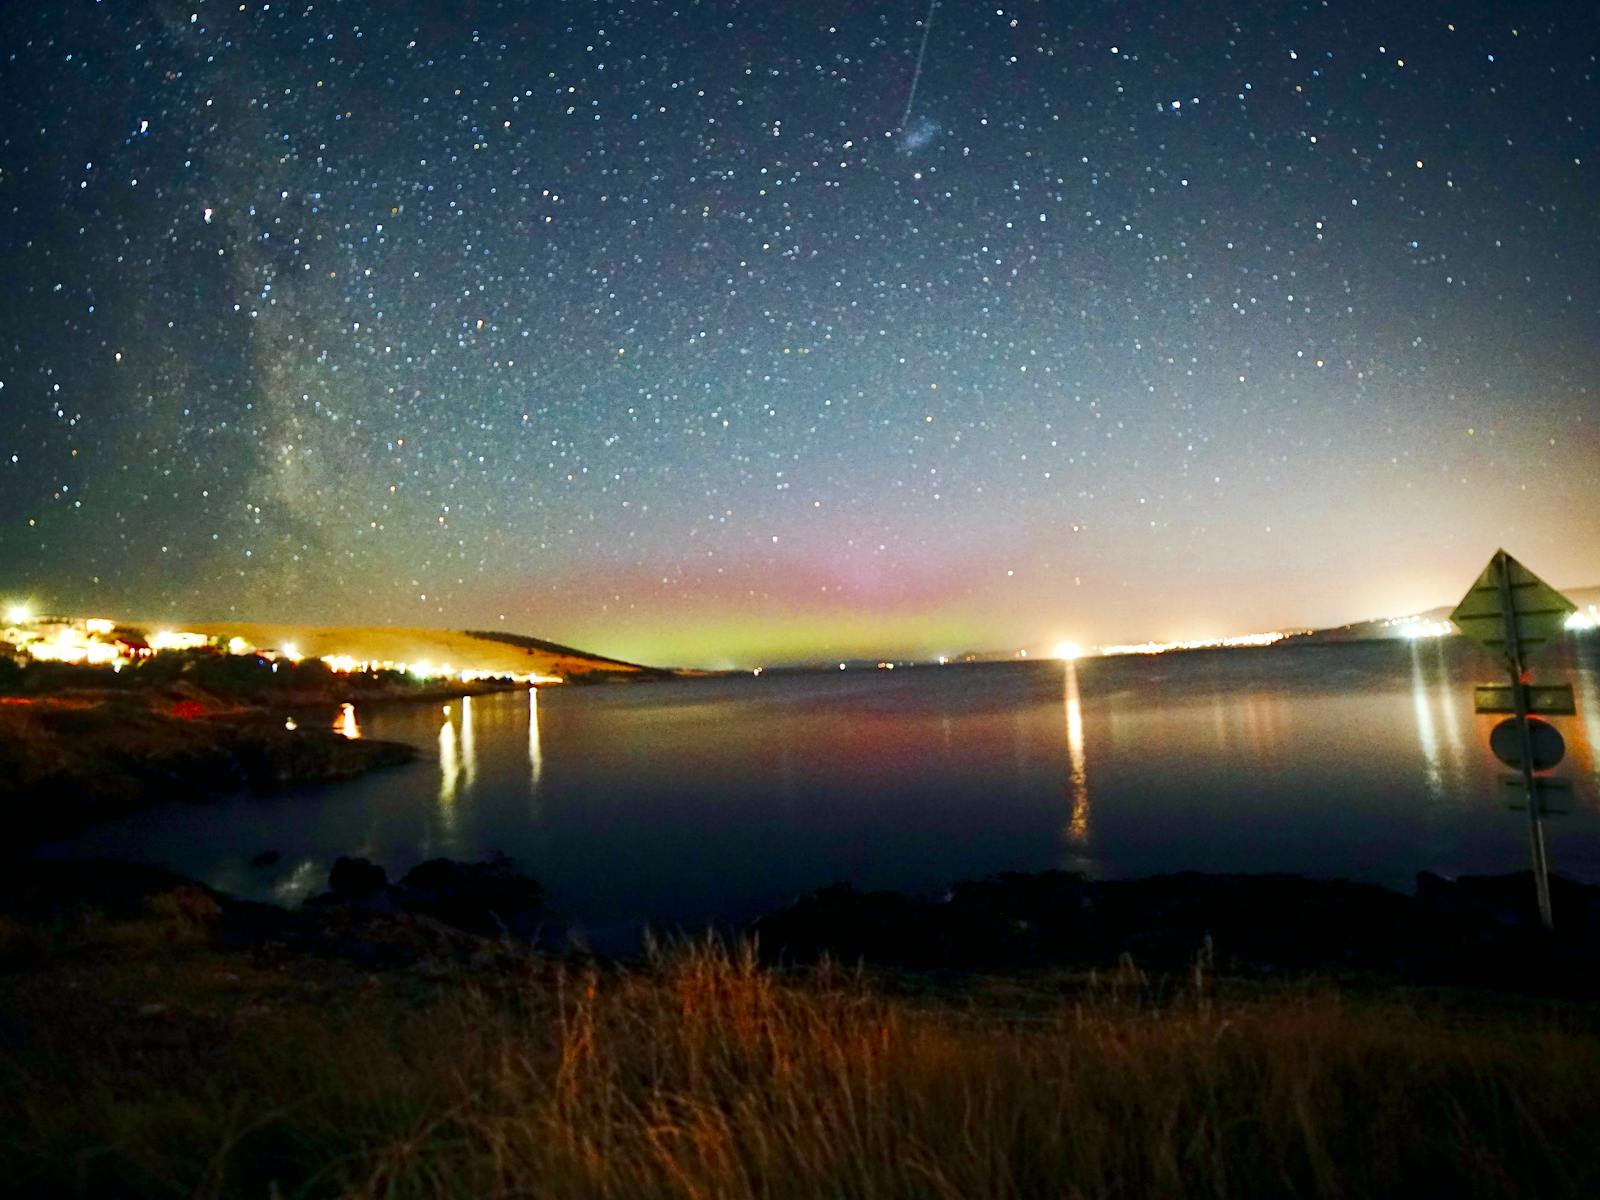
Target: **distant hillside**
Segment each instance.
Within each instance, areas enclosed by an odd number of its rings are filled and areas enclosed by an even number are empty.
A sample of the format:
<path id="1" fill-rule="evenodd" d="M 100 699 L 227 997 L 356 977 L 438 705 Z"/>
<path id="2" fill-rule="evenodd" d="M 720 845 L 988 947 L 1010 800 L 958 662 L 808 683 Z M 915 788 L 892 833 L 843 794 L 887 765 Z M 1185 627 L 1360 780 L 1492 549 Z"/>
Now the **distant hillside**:
<path id="1" fill-rule="evenodd" d="M 310 657 L 348 655 L 358 660 L 421 663 L 464 669 L 524 674 L 530 671 L 578 681 L 672 676 L 674 672 L 628 663 L 543 640 L 505 633 L 380 626 L 337 627 L 239 622 L 193 623 L 144 623 L 144 628 L 177 627 L 225 640 L 238 636 L 262 650 L 292 648 L 300 655 Z"/>
<path id="2" fill-rule="evenodd" d="M 652 667 L 601 656 L 556 643 L 523 635 L 492 631 L 465 631 L 465 636 L 500 643 L 536 653 L 548 654 L 558 659 L 591 662 L 608 669 L 662 676 L 670 676 L 680 673 L 671 669 Z"/>
<path id="3" fill-rule="evenodd" d="M 1297 640 L 1333 641 L 1347 641 L 1398 637 L 1402 635 L 1398 627 L 1381 617 L 1340 626 L 1317 630 Z M 1581 608 L 1600 604 L 1600 585 L 1563 589 L 1562 594 Z M 1431 621 L 1441 622 L 1447 619 L 1456 605 L 1450 604 L 1425 611 L 1415 615 Z"/>

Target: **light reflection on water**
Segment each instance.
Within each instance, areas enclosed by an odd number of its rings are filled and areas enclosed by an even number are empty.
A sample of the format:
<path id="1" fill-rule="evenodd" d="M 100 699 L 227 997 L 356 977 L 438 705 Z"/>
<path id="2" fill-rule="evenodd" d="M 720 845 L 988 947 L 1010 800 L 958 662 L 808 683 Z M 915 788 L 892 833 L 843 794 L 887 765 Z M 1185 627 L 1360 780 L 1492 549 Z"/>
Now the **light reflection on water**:
<path id="1" fill-rule="evenodd" d="M 1438 802 L 1444 799 L 1444 780 L 1438 741 L 1432 714 L 1432 690 L 1424 679 L 1421 658 L 1423 651 L 1420 642 L 1414 640 L 1411 644 L 1412 670 L 1412 694 L 1418 737 L 1424 760 L 1426 785 L 1431 797 Z"/>
<path id="2" fill-rule="evenodd" d="M 473 696 L 462 696 L 461 701 L 460 755 L 462 782 L 468 789 L 475 784 L 477 772 L 477 754 L 473 715 Z"/>
<path id="3" fill-rule="evenodd" d="M 1460 639 L 1425 644 L 1385 643 L 1172 655 L 1156 660 L 1101 660 L 761 676 L 490 695 L 439 705 L 363 706 L 347 715 L 364 736 L 408 741 L 425 749 L 419 762 L 297 797 L 241 798 L 212 806 L 172 804 L 99 828 L 63 851 L 156 860 L 233 892 L 267 900 L 315 888 L 337 854 L 366 853 L 397 875 L 432 854 L 474 858 L 501 849 L 542 880 L 565 916 L 588 926 L 597 944 L 645 919 L 694 925 L 712 916 L 745 916 L 832 881 L 935 893 L 955 879 L 1064 865 L 1108 877 L 1178 870 L 1277 871 L 1360 878 L 1407 889 L 1416 870 L 1487 874 L 1526 866 L 1525 832 L 1497 792 L 1501 770 L 1485 746 L 1494 717 L 1472 715 L 1472 683 L 1496 678 L 1493 664 Z M 1573 812 L 1548 827 L 1554 868 L 1600 881 L 1600 781 L 1593 748 L 1600 739 L 1599 635 L 1536 670 L 1538 681 L 1573 680 L 1580 716 L 1556 719 L 1570 750 L 1556 773 L 1574 781 Z M 278 867 L 250 868 L 250 859 L 269 848 L 283 855 Z"/>
<path id="4" fill-rule="evenodd" d="M 453 812 L 460 784 L 461 766 L 456 729 L 451 719 L 451 706 L 444 706 L 444 718 L 437 735 L 439 772 L 438 797 L 441 817 L 448 822 Z"/>
<path id="5" fill-rule="evenodd" d="M 295 906 L 310 896 L 325 889 L 327 867 L 316 859 L 307 857 L 299 860 L 284 870 L 272 888 L 272 900 L 280 905 Z"/>
<path id="6" fill-rule="evenodd" d="M 1066 833 L 1069 845 L 1079 850 L 1088 845 L 1090 808 L 1087 781 L 1083 720 L 1076 665 L 1074 661 L 1069 660 L 1064 663 L 1064 701 L 1069 774 L 1070 803 Z"/>
<path id="7" fill-rule="evenodd" d="M 354 740 L 362 738 L 361 730 L 357 720 L 354 705 L 347 702 L 340 706 L 339 714 L 335 720 L 334 727 L 337 732 L 348 739 Z"/>
<path id="8" fill-rule="evenodd" d="M 537 688 L 531 687 L 528 690 L 528 761 L 530 786 L 536 800 L 538 787 L 543 771 L 543 757 L 540 738 L 539 723 L 539 693 Z"/>

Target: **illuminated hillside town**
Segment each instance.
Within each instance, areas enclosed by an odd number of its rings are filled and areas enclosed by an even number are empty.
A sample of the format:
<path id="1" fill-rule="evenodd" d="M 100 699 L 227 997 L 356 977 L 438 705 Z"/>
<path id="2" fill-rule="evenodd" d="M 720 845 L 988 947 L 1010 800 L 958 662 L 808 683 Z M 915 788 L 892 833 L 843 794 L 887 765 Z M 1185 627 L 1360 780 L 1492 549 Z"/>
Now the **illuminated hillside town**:
<path id="1" fill-rule="evenodd" d="M 4 626 L 0 628 L 0 654 L 22 665 L 30 661 L 106 667 L 119 672 L 129 665 L 168 652 L 195 652 L 255 657 L 272 665 L 275 671 L 279 662 L 300 663 L 305 657 L 292 642 L 275 647 L 259 647 L 240 637 L 223 638 L 181 629 L 161 629 L 151 633 L 107 618 L 53 616 L 33 613 L 27 605 L 11 604 L 4 611 Z M 407 675 L 419 682 L 441 681 L 522 683 L 539 686 L 563 683 L 562 677 L 534 672 L 522 673 L 422 662 L 359 659 L 350 654 L 338 653 L 319 657 L 330 671 L 342 675 L 393 672 Z"/>

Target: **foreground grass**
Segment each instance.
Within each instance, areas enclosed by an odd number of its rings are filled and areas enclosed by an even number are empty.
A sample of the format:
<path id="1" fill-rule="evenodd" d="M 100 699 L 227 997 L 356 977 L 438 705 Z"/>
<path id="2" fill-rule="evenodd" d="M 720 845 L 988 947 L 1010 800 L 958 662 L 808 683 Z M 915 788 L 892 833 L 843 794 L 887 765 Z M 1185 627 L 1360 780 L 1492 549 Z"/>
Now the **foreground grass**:
<path id="1" fill-rule="evenodd" d="M 1087 979 L 965 986 L 954 995 L 918 996 L 828 968 L 790 978 L 716 946 L 680 947 L 633 971 L 571 969 L 531 959 L 492 968 L 366 978 L 329 965 L 265 964 L 112 929 L 95 949 L 0 972 L 0 1166 L 12 1195 L 461 1197 L 1588 1196 L 1600 1195 L 1600 1160 L 1589 1151 L 1600 1106 L 1600 1042 L 1585 1008 L 1523 1012 L 1294 987 L 1267 994 L 1220 993 L 1203 974 L 1163 986 L 1129 968 Z"/>

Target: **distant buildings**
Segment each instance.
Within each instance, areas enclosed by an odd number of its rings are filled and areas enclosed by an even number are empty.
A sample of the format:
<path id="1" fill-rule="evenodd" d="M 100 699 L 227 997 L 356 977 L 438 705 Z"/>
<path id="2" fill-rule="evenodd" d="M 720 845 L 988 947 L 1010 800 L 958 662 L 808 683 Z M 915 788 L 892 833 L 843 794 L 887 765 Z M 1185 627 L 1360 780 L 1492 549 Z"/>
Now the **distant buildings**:
<path id="1" fill-rule="evenodd" d="M 19 606 L 11 608 L 0 628 L 0 655 L 25 665 L 30 662 L 56 662 L 122 669 L 125 665 L 166 652 L 209 652 L 216 655 L 255 656 L 277 666 L 280 661 L 296 664 L 304 658 L 296 647 L 287 643 L 277 649 L 260 649 L 241 637 L 223 637 L 182 630 L 161 630 L 148 634 L 105 618 L 81 618 L 34 615 Z M 495 669 L 459 668 L 446 664 L 361 660 L 347 654 L 323 655 L 319 661 L 336 674 L 400 673 L 419 681 L 456 681 L 467 683 L 492 680 L 546 684 L 562 683 L 562 678 L 533 672 L 519 673 Z"/>
<path id="2" fill-rule="evenodd" d="M 67 618 L 33 615 L 13 609 L 0 633 L 0 651 L 19 662 L 37 661 L 108 666 L 118 669 L 128 662 L 151 656 L 153 649 L 139 632 L 118 627 L 112 620 L 101 618 Z"/>

